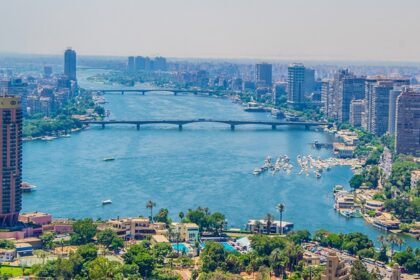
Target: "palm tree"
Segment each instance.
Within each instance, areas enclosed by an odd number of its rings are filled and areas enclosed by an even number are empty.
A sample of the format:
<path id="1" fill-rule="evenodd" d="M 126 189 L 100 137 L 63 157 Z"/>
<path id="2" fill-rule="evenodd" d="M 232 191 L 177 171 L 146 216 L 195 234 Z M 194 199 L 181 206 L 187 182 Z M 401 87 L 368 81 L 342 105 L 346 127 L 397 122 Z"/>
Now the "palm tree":
<path id="1" fill-rule="evenodd" d="M 381 235 L 377 237 L 377 239 L 381 244 L 383 247 L 386 240 L 386 237 L 382 235 Z"/>
<path id="2" fill-rule="evenodd" d="M 395 242 L 399 247 L 399 251 L 403 250 L 402 249 L 402 245 L 405 243 L 404 240 L 398 237 L 397 236 Z"/>
<path id="3" fill-rule="evenodd" d="M 254 231 L 257 231 L 257 233 L 260 233 L 261 229 L 261 222 L 258 220 L 255 221 L 255 226 Z"/>
<path id="4" fill-rule="evenodd" d="M 153 209 L 156 205 L 156 203 L 151 200 L 149 200 L 146 204 L 146 208 L 149 209 L 150 209 L 150 218 L 152 224 L 153 222 Z"/>
<path id="5" fill-rule="evenodd" d="M 280 234 L 283 235 L 283 227 L 282 222 L 283 214 L 285 207 L 285 205 L 281 203 L 279 203 L 276 208 L 279 212 L 280 224 Z"/>
<path id="6" fill-rule="evenodd" d="M 265 218 L 266 224 L 267 235 L 268 234 L 270 234 L 272 222 L 273 220 L 273 216 L 269 213 L 267 213 Z"/>
<path id="7" fill-rule="evenodd" d="M 390 242 L 391 248 L 391 256 L 393 256 L 394 251 L 394 247 L 397 243 L 398 237 L 394 234 L 392 234 L 387 237 L 387 241 Z"/>
<path id="8" fill-rule="evenodd" d="M 181 221 L 181 223 L 184 217 L 184 213 L 183 212 L 179 212 L 179 217 Z"/>

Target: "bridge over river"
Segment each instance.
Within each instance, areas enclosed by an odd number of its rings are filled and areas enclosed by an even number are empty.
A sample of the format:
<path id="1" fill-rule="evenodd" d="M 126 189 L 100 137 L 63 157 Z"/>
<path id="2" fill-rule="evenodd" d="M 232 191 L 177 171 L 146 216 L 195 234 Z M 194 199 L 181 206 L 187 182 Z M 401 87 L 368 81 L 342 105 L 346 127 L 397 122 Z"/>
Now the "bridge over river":
<path id="1" fill-rule="evenodd" d="M 164 124 L 168 124 L 177 125 L 180 131 L 183 127 L 183 126 L 187 124 L 194 123 L 220 123 L 229 125 L 231 130 L 235 130 L 235 127 L 239 125 L 259 125 L 270 126 L 274 130 L 279 126 L 304 126 L 307 130 L 309 127 L 316 126 L 330 125 L 329 123 L 323 122 L 303 122 L 281 121 L 264 121 L 230 120 L 204 119 L 191 119 L 189 120 L 107 120 L 94 120 L 82 121 L 83 124 L 92 125 L 101 125 L 104 129 L 106 125 L 125 124 L 136 125 L 137 130 L 139 130 L 141 125 Z"/>
<path id="2" fill-rule="evenodd" d="M 119 93 L 123 95 L 126 93 L 138 93 L 142 95 L 145 95 L 146 93 L 153 92 L 166 92 L 173 93 L 174 95 L 191 93 L 196 95 L 199 94 L 206 94 L 210 95 L 216 92 L 216 91 L 211 90 L 189 89 L 181 89 L 159 88 L 139 89 L 127 88 L 129 89 L 122 88 L 118 88 L 120 89 L 88 89 L 91 91 L 99 92 L 103 94 L 110 93 Z"/>

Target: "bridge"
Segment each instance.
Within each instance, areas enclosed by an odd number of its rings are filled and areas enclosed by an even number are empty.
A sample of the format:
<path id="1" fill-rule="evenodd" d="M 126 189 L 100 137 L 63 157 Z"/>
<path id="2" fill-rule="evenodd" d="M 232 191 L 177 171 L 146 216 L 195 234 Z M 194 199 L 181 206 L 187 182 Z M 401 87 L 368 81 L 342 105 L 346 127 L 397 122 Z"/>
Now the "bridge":
<path id="1" fill-rule="evenodd" d="M 310 127 L 315 126 L 330 125 L 329 123 L 323 122 L 302 122 L 280 121 L 257 121 L 235 120 L 226 120 L 204 119 L 193 119 L 189 120 L 131 120 L 111 120 L 107 121 L 103 120 L 96 120 L 82 121 L 83 124 L 90 125 L 101 125 L 104 130 L 106 125 L 123 124 L 127 124 L 136 125 L 137 130 L 140 130 L 140 125 L 165 124 L 178 125 L 179 130 L 182 130 L 183 126 L 187 124 L 194 123 L 220 123 L 230 125 L 230 129 L 234 131 L 236 126 L 243 125 L 259 125 L 270 126 L 274 130 L 279 126 L 304 126 L 307 130 Z"/>
<path id="2" fill-rule="evenodd" d="M 128 92 L 137 93 L 144 95 L 149 92 L 166 92 L 173 93 L 174 95 L 191 93 L 195 95 L 200 94 L 206 94 L 210 95 L 216 92 L 212 90 L 189 89 L 178 89 L 162 88 L 140 89 L 127 89 L 121 88 L 119 89 L 89 89 L 89 91 L 93 91 L 100 92 L 103 94 L 110 93 L 119 93 L 123 95 Z"/>

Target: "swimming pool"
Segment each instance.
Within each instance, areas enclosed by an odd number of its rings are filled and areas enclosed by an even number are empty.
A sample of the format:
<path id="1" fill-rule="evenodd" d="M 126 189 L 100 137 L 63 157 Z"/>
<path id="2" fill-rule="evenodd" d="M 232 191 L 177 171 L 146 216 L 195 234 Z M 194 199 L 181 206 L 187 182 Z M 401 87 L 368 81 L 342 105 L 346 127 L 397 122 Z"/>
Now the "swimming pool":
<path id="1" fill-rule="evenodd" d="M 222 244 L 225 250 L 229 252 L 233 252 L 237 250 L 233 247 L 233 246 L 226 242 L 222 242 Z"/>
<path id="2" fill-rule="evenodd" d="M 172 246 L 173 250 L 181 252 L 183 252 L 187 253 L 189 251 L 188 247 L 184 244 L 182 243 L 177 244 L 179 245 L 175 244 L 172 244 Z"/>

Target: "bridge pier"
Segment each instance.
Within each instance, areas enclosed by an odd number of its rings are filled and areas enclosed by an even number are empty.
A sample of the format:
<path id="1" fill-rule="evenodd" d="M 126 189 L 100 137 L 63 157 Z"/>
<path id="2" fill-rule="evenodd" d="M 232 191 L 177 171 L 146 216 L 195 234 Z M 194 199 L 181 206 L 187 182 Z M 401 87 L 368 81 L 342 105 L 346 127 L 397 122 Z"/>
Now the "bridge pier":
<path id="1" fill-rule="evenodd" d="M 310 130 L 310 126 L 309 125 L 305 125 L 305 130 Z"/>
<path id="2" fill-rule="evenodd" d="M 143 92 L 140 93 L 144 96 L 145 94 L 144 90 Z"/>
<path id="3" fill-rule="evenodd" d="M 183 128 L 182 124 L 180 124 L 178 125 L 179 131 L 182 131 Z"/>
<path id="4" fill-rule="evenodd" d="M 123 91 L 121 91 L 121 94 L 124 95 L 126 93 Z"/>
<path id="5" fill-rule="evenodd" d="M 102 123 L 102 129 L 105 129 L 105 125 L 106 124 Z"/>
<path id="6" fill-rule="evenodd" d="M 276 130 L 276 125 L 272 125 L 272 130 Z"/>
<path id="7" fill-rule="evenodd" d="M 230 126 L 231 131 L 234 131 L 235 130 L 235 126 L 236 125 L 232 124 Z"/>
<path id="8" fill-rule="evenodd" d="M 136 124 L 136 129 L 139 130 L 140 130 L 140 124 Z"/>

